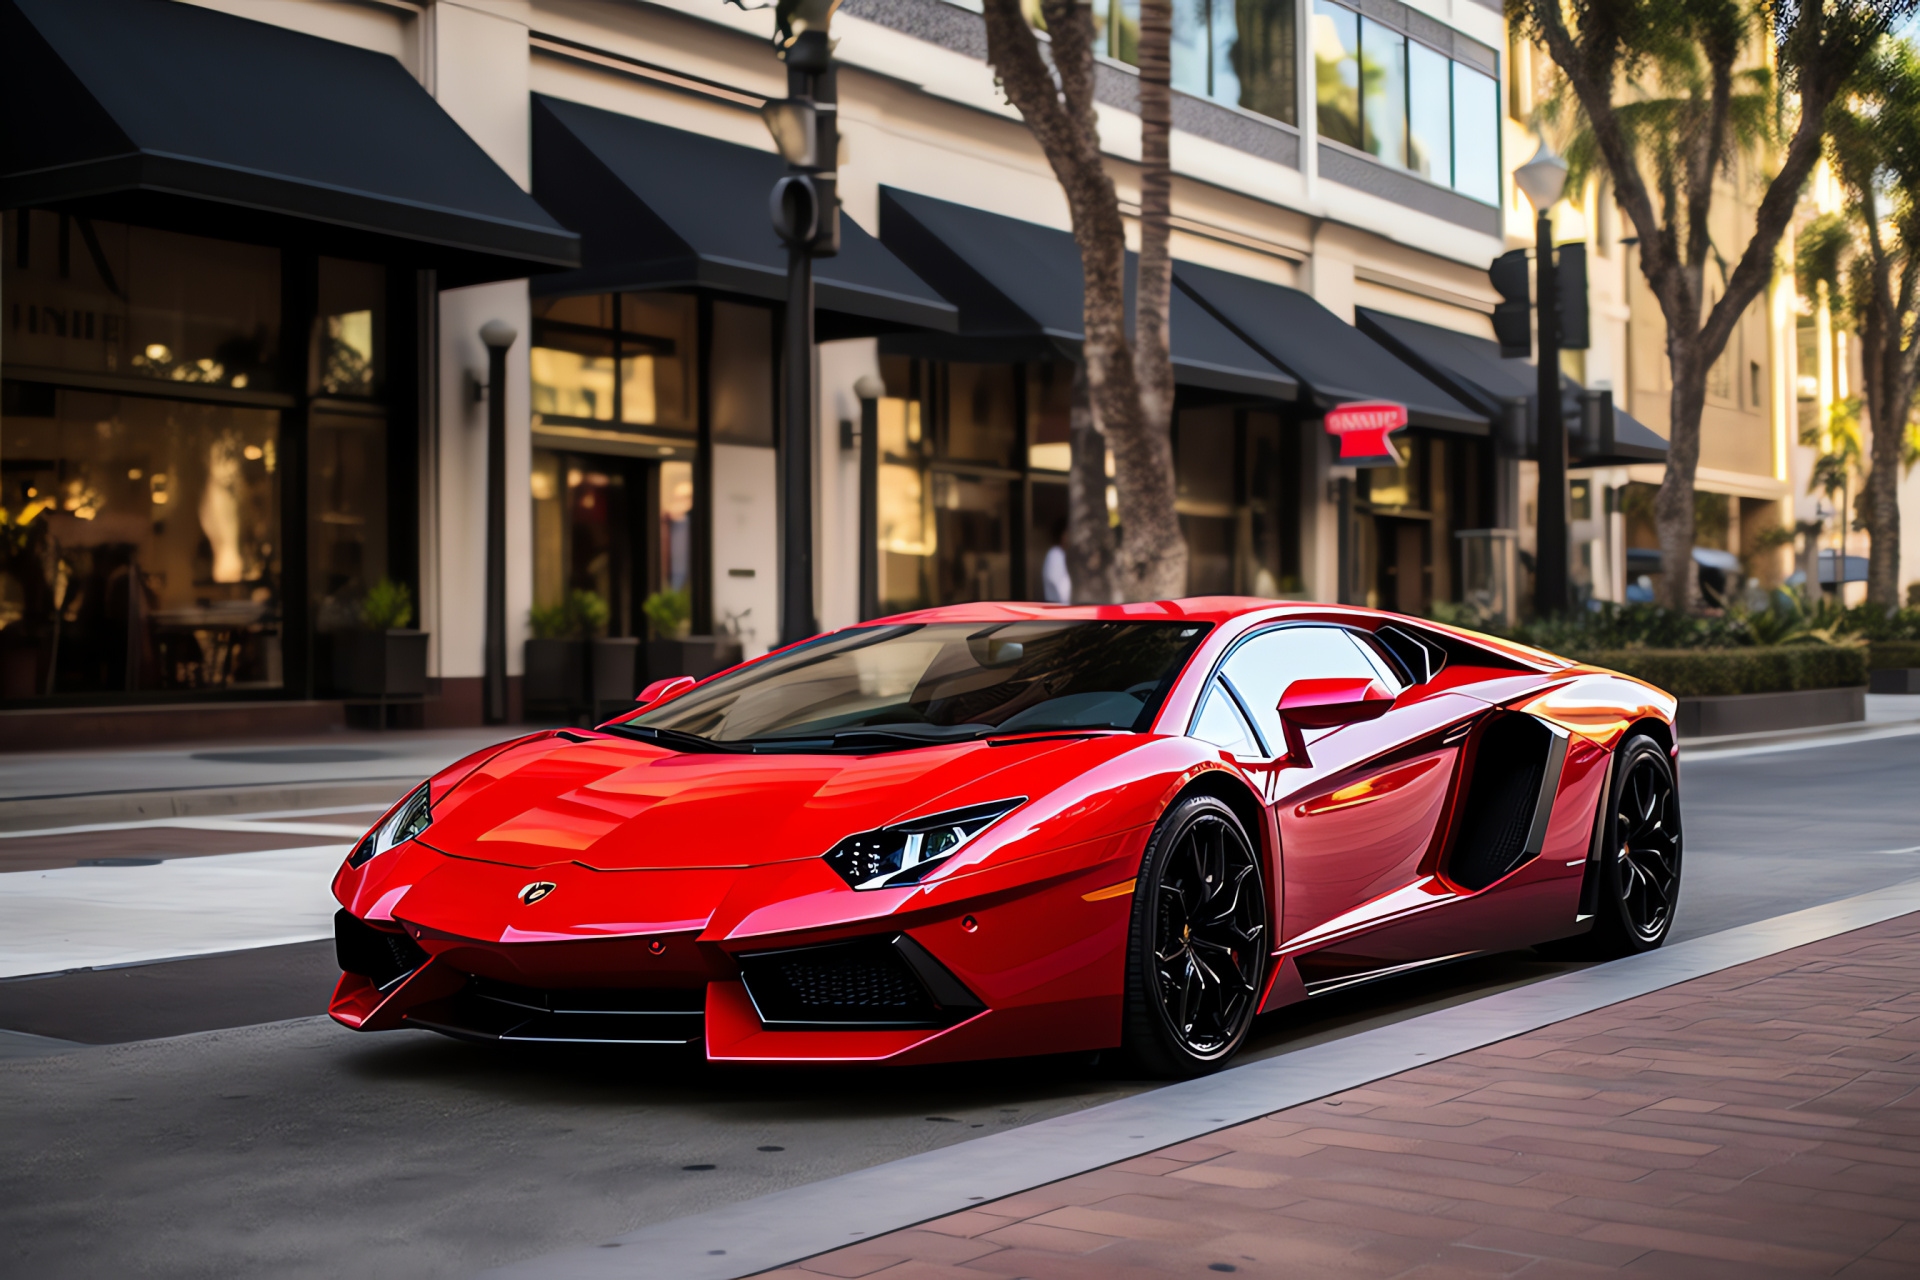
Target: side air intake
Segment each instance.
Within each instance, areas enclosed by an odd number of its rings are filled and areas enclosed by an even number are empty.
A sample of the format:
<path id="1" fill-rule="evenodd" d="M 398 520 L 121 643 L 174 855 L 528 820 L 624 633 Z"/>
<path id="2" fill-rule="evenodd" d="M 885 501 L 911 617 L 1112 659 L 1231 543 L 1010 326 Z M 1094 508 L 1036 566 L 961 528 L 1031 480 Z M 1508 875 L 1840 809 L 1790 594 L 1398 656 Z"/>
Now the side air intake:
<path id="1" fill-rule="evenodd" d="M 1509 874 L 1539 853 L 1565 754 L 1566 738 L 1535 717 L 1518 712 L 1492 715 L 1474 740 L 1467 791 L 1447 868 L 1448 877 L 1467 890 L 1480 891 Z"/>

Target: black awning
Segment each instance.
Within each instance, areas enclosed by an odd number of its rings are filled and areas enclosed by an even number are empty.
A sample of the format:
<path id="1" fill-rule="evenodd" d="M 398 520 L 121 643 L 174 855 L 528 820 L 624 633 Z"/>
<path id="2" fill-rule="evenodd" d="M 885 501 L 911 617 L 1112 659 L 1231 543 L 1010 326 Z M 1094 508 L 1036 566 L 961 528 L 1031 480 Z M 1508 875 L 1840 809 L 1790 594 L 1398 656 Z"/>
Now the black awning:
<path id="1" fill-rule="evenodd" d="M 772 227 L 769 198 L 776 181 L 788 171 L 779 155 L 559 99 L 533 96 L 534 191 L 542 203 L 583 235 L 583 265 L 577 270 L 540 279 L 534 291 L 542 296 L 665 288 L 700 289 L 777 300 L 786 297 L 787 251 Z M 843 212 L 840 253 L 814 263 L 815 294 L 822 338 L 855 336 L 903 328 L 954 329 L 956 309 Z"/>
<path id="2" fill-rule="evenodd" d="M 1356 309 L 1357 325 L 1421 372 L 1490 417 L 1498 417 L 1505 401 L 1520 397 L 1528 401 L 1529 414 L 1537 418 L 1537 365 L 1521 359 L 1504 357 L 1493 340 L 1365 308 Z M 1613 447 L 1606 455 L 1577 456 L 1576 465 L 1594 466 L 1666 461 L 1668 442 L 1616 405 L 1613 410 Z M 1581 385 L 1563 373 L 1560 381 L 1562 417 L 1578 452 Z"/>
<path id="3" fill-rule="evenodd" d="M 1074 354 L 1083 337 L 1083 275 L 1078 250 L 1071 233 L 954 203 L 884 187 L 881 191 L 882 240 L 960 308 L 959 332 L 953 347 L 956 359 L 1037 358 L 1044 355 Z M 1176 383 L 1285 402 L 1297 398 L 1298 383 L 1176 289 L 1171 300 L 1169 325 Z M 1136 255 L 1127 255 L 1129 324 Z"/>
<path id="4" fill-rule="evenodd" d="M 1323 408 L 1354 401 L 1383 399 L 1407 406 L 1410 425 L 1478 435 L 1488 434 L 1489 416 L 1467 406 L 1302 291 L 1203 266 L 1176 261 L 1174 283 L 1277 364 L 1290 372 Z"/>
<path id="5" fill-rule="evenodd" d="M 108 218 L 373 260 L 439 267 L 447 285 L 508 278 L 578 263 L 578 238 L 537 205 L 392 57 L 173 0 L 0 0 L 0 207 L 55 206 Z"/>

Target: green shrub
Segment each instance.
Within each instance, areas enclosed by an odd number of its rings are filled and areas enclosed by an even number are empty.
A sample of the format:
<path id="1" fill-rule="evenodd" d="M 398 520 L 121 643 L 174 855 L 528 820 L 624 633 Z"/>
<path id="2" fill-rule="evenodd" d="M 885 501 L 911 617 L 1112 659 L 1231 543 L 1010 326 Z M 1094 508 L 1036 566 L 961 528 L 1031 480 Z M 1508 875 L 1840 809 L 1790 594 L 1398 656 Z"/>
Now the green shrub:
<path id="1" fill-rule="evenodd" d="M 1860 685 L 1867 683 L 1867 653 L 1860 647 L 1785 645 L 1719 649 L 1669 649 L 1637 648 L 1581 651 L 1570 655 L 1587 664 L 1604 667 L 1641 679 L 1679 698 L 1776 692 Z"/>
<path id="2" fill-rule="evenodd" d="M 1910 668 L 1920 667 L 1920 640 L 1874 640 L 1868 646 L 1868 665 L 1871 670 Z"/>
<path id="3" fill-rule="evenodd" d="M 655 591 L 644 600 L 642 609 L 656 638 L 663 639 L 681 638 L 685 635 L 690 621 L 691 611 L 690 589 L 683 588 Z"/>
<path id="4" fill-rule="evenodd" d="M 586 640 L 598 634 L 606 625 L 609 615 L 608 604 L 595 591 L 576 589 L 568 594 L 561 602 L 546 606 L 536 606 L 529 610 L 528 619 L 530 628 L 536 638 L 547 639 Z"/>
<path id="5" fill-rule="evenodd" d="M 407 628 L 413 620 L 413 604 L 409 587 L 404 583 L 382 577 L 362 598 L 359 611 L 359 621 L 365 630 L 374 632 Z"/>

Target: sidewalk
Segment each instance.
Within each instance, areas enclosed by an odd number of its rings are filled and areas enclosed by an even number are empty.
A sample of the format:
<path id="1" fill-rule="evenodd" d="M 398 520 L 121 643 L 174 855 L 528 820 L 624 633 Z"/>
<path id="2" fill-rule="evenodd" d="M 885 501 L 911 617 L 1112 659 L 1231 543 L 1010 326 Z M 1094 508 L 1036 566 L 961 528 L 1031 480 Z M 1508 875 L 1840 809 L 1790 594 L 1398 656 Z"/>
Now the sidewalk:
<path id="1" fill-rule="evenodd" d="M 1382 1080 L 767 1273 L 785 1280 L 872 1276 L 893 1280 L 1027 1276 L 1031 1280 L 1125 1280 L 1230 1272 L 1253 1276 L 1566 1277 L 1612 1273 L 1673 1277 L 1900 1276 L 1920 1275 L 1920 914 L 1904 916 L 1692 980 Z"/>
<path id="2" fill-rule="evenodd" d="M 365 804 L 388 805 L 413 784 L 474 751 L 532 732 L 540 726 L 503 725 L 476 729 L 421 731 L 349 731 L 264 741 L 198 742 L 171 747 L 62 751 L 0 757 L 0 832 L 92 824 Z"/>

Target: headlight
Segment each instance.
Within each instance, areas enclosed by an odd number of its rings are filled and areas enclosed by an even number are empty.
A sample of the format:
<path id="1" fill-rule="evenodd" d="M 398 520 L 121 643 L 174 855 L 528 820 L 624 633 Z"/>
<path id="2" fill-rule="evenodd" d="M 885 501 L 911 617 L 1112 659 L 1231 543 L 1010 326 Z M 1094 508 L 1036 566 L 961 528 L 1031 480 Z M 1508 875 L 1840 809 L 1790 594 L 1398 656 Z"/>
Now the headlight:
<path id="1" fill-rule="evenodd" d="M 825 861 L 853 888 L 863 890 L 914 884 L 1003 817 L 1025 802 L 1027 797 L 1018 797 L 941 813 L 846 837 L 824 855 Z"/>
<path id="2" fill-rule="evenodd" d="M 346 859 L 349 866 L 356 868 L 401 843 L 416 837 L 426 830 L 432 821 L 429 786 L 423 784 L 383 821 L 366 835 Z"/>

